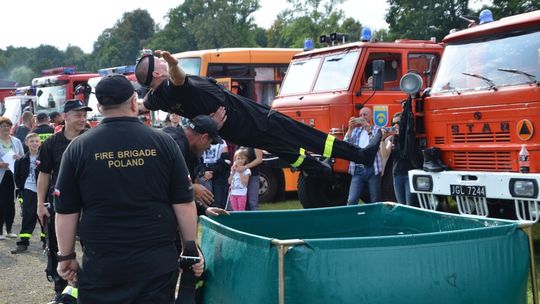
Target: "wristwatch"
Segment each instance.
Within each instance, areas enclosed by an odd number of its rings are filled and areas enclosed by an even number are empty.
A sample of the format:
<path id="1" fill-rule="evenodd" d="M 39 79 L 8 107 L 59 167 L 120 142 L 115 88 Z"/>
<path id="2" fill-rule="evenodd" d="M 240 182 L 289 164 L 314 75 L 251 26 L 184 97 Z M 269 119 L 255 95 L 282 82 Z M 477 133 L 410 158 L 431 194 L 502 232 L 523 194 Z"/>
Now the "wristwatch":
<path id="1" fill-rule="evenodd" d="M 59 262 L 75 259 L 76 258 L 76 254 L 75 251 L 70 254 L 66 255 L 60 255 L 59 251 L 56 255 L 58 263 Z"/>

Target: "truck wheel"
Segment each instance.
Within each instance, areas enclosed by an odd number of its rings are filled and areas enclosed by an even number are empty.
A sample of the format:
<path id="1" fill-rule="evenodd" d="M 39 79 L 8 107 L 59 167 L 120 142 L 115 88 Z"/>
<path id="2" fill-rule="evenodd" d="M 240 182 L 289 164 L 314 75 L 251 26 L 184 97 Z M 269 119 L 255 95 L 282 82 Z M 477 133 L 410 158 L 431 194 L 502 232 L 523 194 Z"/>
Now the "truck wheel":
<path id="1" fill-rule="evenodd" d="M 304 208 L 314 208 L 336 206 L 341 205 L 345 205 L 348 195 L 348 189 L 351 178 L 344 174 L 335 174 L 331 177 L 311 176 L 307 176 L 300 173 L 298 181 L 298 196 L 301 203 Z"/>
<path id="2" fill-rule="evenodd" d="M 275 200 L 277 191 L 278 183 L 278 179 L 276 173 L 271 170 L 261 168 L 259 178 L 259 202 L 271 202 Z"/>

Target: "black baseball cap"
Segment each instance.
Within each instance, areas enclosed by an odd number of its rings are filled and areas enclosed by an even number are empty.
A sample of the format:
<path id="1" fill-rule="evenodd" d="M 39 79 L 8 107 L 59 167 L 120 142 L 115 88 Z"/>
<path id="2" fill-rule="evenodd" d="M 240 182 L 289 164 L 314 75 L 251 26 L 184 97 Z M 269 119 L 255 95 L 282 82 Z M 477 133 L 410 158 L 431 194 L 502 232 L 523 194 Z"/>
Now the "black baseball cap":
<path id="1" fill-rule="evenodd" d="M 40 122 L 44 121 L 49 117 L 47 113 L 45 112 L 39 112 L 36 117 L 37 121 Z"/>
<path id="2" fill-rule="evenodd" d="M 67 100 L 64 106 L 63 113 L 66 113 L 70 111 L 76 111 L 81 110 L 92 111 L 92 108 L 89 107 L 85 105 L 84 104 L 83 102 L 77 99 L 70 99 L 72 100 Z"/>
<path id="3" fill-rule="evenodd" d="M 101 105 L 115 105 L 120 104 L 128 100 L 135 92 L 132 84 L 125 76 L 116 74 L 114 75 L 109 75 L 102 78 L 98 83 L 95 90 L 95 94 L 98 101 Z"/>
<path id="4" fill-rule="evenodd" d="M 213 119 L 206 115 L 199 115 L 194 117 L 187 126 L 196 132 L 200 134 L 208 134 L 212 139 L 212 144 L 219 144 L 223 143 L 223 139 L 219 136 L 217 126 Z"/>
<path id="5" fill-rule="evenodd" d="M 58 115 L 59 117 L 60 113 L 56 111 L 52 111 L 54 112 L 49 113 L 49 118 L 52 120 L 54 120 Z"/>

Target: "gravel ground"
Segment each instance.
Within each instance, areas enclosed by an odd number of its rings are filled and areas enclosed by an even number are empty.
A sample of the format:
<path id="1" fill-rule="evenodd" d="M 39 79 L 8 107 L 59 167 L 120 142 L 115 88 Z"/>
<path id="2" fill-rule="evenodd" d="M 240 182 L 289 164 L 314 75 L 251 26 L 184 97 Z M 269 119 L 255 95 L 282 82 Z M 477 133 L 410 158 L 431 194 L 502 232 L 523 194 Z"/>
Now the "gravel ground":
<path id="1" fill-rule="evenodd" d="M 33 234 L 28 251 L 21 254 L 11 254 L 10 251 L 15 248 L 17 239 L 12 239 L 0 240 L 0 304 L 40 304 L 50 302 L 54 297 L 53 283 L 47 281 L 44 270 L 46 266 L 46 258 L 43 253 L 39 239 L 39 226 L 37 226 Z M 18 234 L 21 226 L 20 209 L 17 207 L 13 232 Z"/>

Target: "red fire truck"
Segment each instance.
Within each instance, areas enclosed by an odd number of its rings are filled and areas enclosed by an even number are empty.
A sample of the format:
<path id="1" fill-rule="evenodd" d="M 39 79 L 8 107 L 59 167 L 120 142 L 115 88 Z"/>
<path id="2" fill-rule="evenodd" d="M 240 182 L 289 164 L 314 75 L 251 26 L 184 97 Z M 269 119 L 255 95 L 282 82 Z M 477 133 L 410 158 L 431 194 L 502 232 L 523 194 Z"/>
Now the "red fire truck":
<path id="1" fill-rule="evenodd" d="M 382 127 L 390 125 L 390 117 L 396 112 L 401 110 L 401 101 L 408 96 L 399 90 L 400 77 L 413 69 L 422 75 L 425 86 L 430 86 L 444 48 L 433 41 L 401 40 L 394 42 L 370 42 L 369 31 L 365 30 L 362 41 L 307 51 L 295 56 L 290 64 L 279 95 L 273 102 L 273 108 L 301 122 L 342 139 L 347 130 L 349 117 L 356 116 L 362 107 L 370 107 L 373 111 L 373 120 L 376 125 Z M 345 204 L 351 176 L 347 173 L 349 161 L 337 159 L 332 162 L 334 174 L 330 176 L 307 176 L 300 174 L 298 181 L 298 196 L 304 207 L 319 207 L 340 204 Z M 322 36 L 328 41 L 342 41 L 343 36 L 335 33 L 329 36 Z M 378 80 L 372 85 L 367 82 L 372 75 Z M 384 185 L 391 188 L 392 182 L 387 180 Z"/>
<path id="2" fill-rule="evenodd" d="M 428 155 L 428 163 L 423 170 L 409 171 L 411 191 L 416 192 L 423 207 L 433 209 L 440 207 L 451 195 L 462 213 L 537 221 L 540 215 L 538 208 L 540 177 L 540 137 L 535 130 L 540 122 L 540 11 L 504 18 L 496 22 L 483 21 L 480 25 L 450 34 L 443 41 L 446 45 L 432 89 L 419 97 L 412 90 L 416 121 L 416 132 L 421 148 L 434 147 L 440 149 L 441 159 L 434 159 Z M 452 169 L 443 171 L 440 161 Z"/>
<path id="3" fill-rule="evenodd" d="M 87 103 L 87 95 L 75 93 L 76 87 L 80 85 L 86 85 L 89 79 L 100 75 L 93 73 L 77 72 L 75 66 L 67 66 L 65 67 L 60 67 L 44 70 L 42 72 L 42 76 L 32 80 L 32 86 L 35 87 L 36 93 L 36 103 L 34 109 L 36 113 L 42 111 L 50 113 L 50 112 L 57 111 L 61 112 L 63 106 L 68 99 L 78 98 Z"/>

